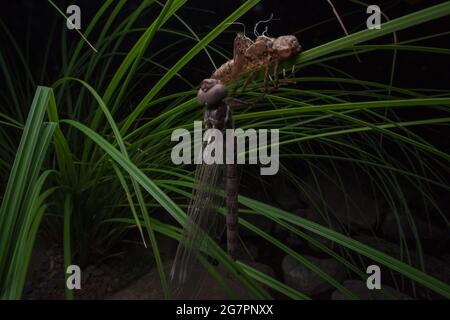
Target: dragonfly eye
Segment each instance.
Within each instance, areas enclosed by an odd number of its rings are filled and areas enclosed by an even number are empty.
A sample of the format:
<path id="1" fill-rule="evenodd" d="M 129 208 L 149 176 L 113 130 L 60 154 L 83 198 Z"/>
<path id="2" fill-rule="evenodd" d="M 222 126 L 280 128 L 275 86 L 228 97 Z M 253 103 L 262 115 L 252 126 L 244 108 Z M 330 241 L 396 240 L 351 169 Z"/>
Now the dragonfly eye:
<path id="1" fill-rule="evenodd" d="M 206 79 L 203 80 L 200 88 L 197 94 L 197 100 L 199 104 L 212 106 L 216 105 L 223 99 L 227 96 L 227 90 L 225 86 L 218 80 L 214 79 Z"/>

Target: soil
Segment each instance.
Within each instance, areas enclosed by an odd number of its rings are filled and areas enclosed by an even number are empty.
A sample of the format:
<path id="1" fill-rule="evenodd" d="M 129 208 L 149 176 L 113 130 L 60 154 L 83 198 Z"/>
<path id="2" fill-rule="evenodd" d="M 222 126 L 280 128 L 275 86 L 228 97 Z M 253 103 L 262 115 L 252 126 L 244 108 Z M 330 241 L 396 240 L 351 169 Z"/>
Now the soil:
<path id="1" fill-rule="evenodd" d="M 121 246 L 123 250 L 104 260 L 96 264 L 91 264 L 81 269 L 81 290 L 73 290 L 75 299 L 104 299 L 117 291 L 122 289 L 141 276 L 152 270 L 154 263 L 150 249 L 144 248 L 142 244 L 128 243 Z M 63 250 L 61 246 L 57 245 L 48 245 L 47 241 L 39 239 L 33 252 L 26 284 L 24 290 L 23 299 L 46 299 L 55 300 L 65 299 L 65 280 Z"/>

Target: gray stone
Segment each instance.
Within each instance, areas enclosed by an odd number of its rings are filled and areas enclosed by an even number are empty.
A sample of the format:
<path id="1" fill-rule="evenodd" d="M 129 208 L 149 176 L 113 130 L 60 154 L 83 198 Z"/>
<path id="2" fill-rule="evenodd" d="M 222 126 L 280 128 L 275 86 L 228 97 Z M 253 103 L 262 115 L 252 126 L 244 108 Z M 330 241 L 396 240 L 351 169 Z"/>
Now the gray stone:
<path id="1" fill-rule="evenodd" d="M 161 287 L 161 283 L 158 271 L 154 269 L 136 281 L 132 283 L 126 288 L 115 293 L 108 298 L 110 300 L 147 300 L 164 299 L 163 293 Z M 201 280 L 201 285 L 195 295 L 194 299 L 207 300 L 221 300 L 230 299 L 230 296 L 218 282 L 206 270 L 202 269 L 203 270 L 193 270 L 193 274 L 200 272 L 204 275 Z M 221 268 L 217 268 L 230 288 L 236 294 L 236 298 L 248 300 L 253 298 L 251 295 L 244 291 L 241 284 L 236 280 L 231 278 L 222 272 Z M 164 264 L 166 275 L 169 275 L 172 264 L 172 261 L 166 261 Z"/>
<path id="2" fill-rule="evenodd" d="M 267 275 L 271 277 L 274 277 L 274 273 L 273 269 L 269 266 L 265 264 L 253 261 L 243 261 L 245 264 Z"/>
<path id="3" fill-rule="evenodd" d="M 346 280 L 343 284 L 344 287 L 356 295 L 359 299 L 364 300 L 389 300 L 393 299 L 398 300 L 407 300 L 412 299 L 407 295 L 402 293 L 393 288 L 383 284 L 381 285 L 381 289 L 377 289 L 369 290 L 365 282 L 357 280 Z M 342 293 L 337 290 L 332 293 L 331 300 L 347 300 L 348 298 Z"/>
<path id="4" fill-rule="evenodd" d="M 282 267 L 284 278 L 286 284 L 307 295 L 317 295 L 333 288 L 327 281 L 322 278 L 315 272 L 311 270 L 290 256 L 284 256 L 282 263 Z M 303 256 L 308 260 L 337 281 L 343 281 L 346 275 L 345 267 L 334 259 L 322 259 L 309 256 Z"/>

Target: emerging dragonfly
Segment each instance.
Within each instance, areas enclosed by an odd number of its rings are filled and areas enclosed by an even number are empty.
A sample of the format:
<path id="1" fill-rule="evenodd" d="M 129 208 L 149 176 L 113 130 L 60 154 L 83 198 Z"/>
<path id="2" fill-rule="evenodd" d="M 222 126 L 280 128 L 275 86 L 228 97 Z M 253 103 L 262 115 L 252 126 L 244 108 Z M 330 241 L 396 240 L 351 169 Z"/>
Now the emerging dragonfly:
<path id="1" fill-rule="evenodd" d="M 222 206 L 223 198 L 216 192 L 225 175 L 226 204 L 227 210 L 226 222 L 227 234 L 227 252 L 235 260 L 239 243 L 238 232 L 238 202 L 237 198 L 238 190 L 237 165 L 235 161 L 231 164 L 202 164 L 198 165 L 195 176 L 195 183 L 191 200 L 187 212 L 188 218 L 176 254 L 170 275 L 171 288 L 175 298 L 193 298 L 199 287 L 198 278 L 194 273 L 203 269 L 198 267 L 200 250 L 205 248 L 206 237 L 216 238 L 218 209 Z M 233 127 L 232 114 L 227 90 L 225 85 L 229 82 L 238 78 L 242 73 L 251 72 L 244 86 L 261 69 L 265 69 L 265 85 L 266 87 L 270 68 L 274 66 L 275 74 L 279 63 L 296 55 L 301 49 L 297 37 L 290 35 L 273 38 L 265 36 L 259 36 L 254 42 L 243 34 L 239 32 L 234 41 L 233 59 L 226 62 L 213 73 L 210 79 L 203 79 L 197 95 L 197 101 L 205 107 L 204 121 L 206 129 L 214 128 L 221 131 L 225 138 L 225 129 Z M 226 144 L 235 144 L 235 141 L 227 141 Z M 207 144 L 216 143 L 208 139 Z"/>

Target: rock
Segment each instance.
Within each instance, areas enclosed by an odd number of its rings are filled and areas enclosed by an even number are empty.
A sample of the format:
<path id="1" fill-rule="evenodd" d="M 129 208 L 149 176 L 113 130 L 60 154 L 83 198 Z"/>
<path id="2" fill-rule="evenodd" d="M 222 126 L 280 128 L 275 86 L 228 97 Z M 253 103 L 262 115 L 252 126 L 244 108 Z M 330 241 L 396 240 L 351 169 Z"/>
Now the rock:
<path id="1" fill-rule="evenodd" d="M 304 248 L 308 247 L 313 251 L 317 253 L 323 253 L 323 250 L 319 248 L 314 245 L 309 241 L 298 235 L 293 233 L 277 224 L 275 228 L 275 232 L 279 237 L 279 239 L 285 239 L 284 242 L 292 248 L 297 247 Z M 317 212 L 314 208 L 310 207 L 309 208 L 298 210 L 292 211 L 292 213 L 297 215 L 308 220 L 319 224 L 335 231 L 342 233 L 344 233 L 342 228 L 339 224 L 332 216 L 330 220 L 325 221 Z M 301 231 L 330 249 L 334 249 L 335 243 L 327 238 L 317 235 L 317 234 L 307 230 L 301 230 Z"/>
<path id="2" fill-rule="evenodd" d="M 282 267 L 284 278 L 286 284 L 307 295 L 317 295 L 333 288 L 327 281 L 323 279 L 315 272 L 311 270 L 290 256 L 285 256 L 282 262 Z M 336 281 L 340 281 L 344 280 L 346 273 L 345 267 L 334 259 L 321 259 L 308 256 L 303 256 L 308 260 L 323 271 L 333 277 Z"/>
<path id="3" fill-rule="evenodd" d="M 398 300 L 408 300 L 412 298 L 407 295 L 402 293 L 393 288 L 383 284 L 381 285 L 381 289 L 377 289 L 369 290 L 365 282 L 357 280 L 346 280 L 343 284 L 344 287 L 356 295 L 359 299 L 364 300 L 389 300 L 393 299 Z M 348 298 L 343 294 L 337 290 L 332 293 L 331 300 L 347 300 Z"/>
<path id="4" fill-rule="evenodd" d="M 273 269 L 269 266 L 265 264 L 253 261 L 243 261 L 245 264 L 269 276 L 274 277 L 274 273 Z"/>
<path id="5" fill-rule="evenodd" d="M 399 225 L 401 225 L 404 236 L 405 239 L 411 241 L 415 240 L 415 234 L 411 225 L 411 219 L 404 214 L 394 214 L 396 213 L 391 211 L 387 213 L 381 226 L 381 235 L 385 238 L 392 241 L 399 241 L 400 239 Z M 417 217 L 414 217 L 414 224 L 417 230 L 417 234 L 421 240 L 432 241 L 432 240 L 442 242 L 448 241 L 449 237 L 449 233 L 428 222 Z"/>
<path id="6" fill-rule="evenodd" d="M 157 270 L 154 269 L 136 281 L 132 283 L 126 288 L 110 296 L 108 299 L 113 300 L 147 300 L 162 299 L 164 298 L 161 286 L 160 278 Z M 201 270 L 193 270 L 193 273 L 201 272 L 204 276 L 200 281 L 202 282 L 200 287 L 194 298 L 202 300 L 221 300 L 230 299 L 229 295 L 219 283 L 206 271 L 203 269 Z M 238 299 L 251 299 L 253 297 L 243 290 L 242 285 L 237 281 L 222 273 L 220 268 L 216 269 L 220 272 L 229 286 L 236 294 Z M 166 275 L 169 275 L 172 264 L 172 261 L 166 261 L 164 265 Z"/>
<path id="7" fill-rule="evenodd" d="M 273 269 L 269 266 L 265 264 L 253 261 L 247 261 L 243 260 L 242 262 L 250 267 L 251 267 L 264 274 L 269 276 L 273 278 L 275 277 L 275 273 Z M 263 286 L 261 287 L 268 291 L 271 289 L 265 285 L 261 284 L 259 285 Z"/>
<path id="8" fill-rule="evenodd" d="M 366 188 L 361 178 L 351 170 L 340 168 L 335 171 L 319 169 L 314 171 L 314 174 L 309 176 L 305 182 L 304 195 L 304 199 L 322 216 L 332 216 L 343 225 L 348 226 L 353 226 L 367 230 L 371 230 L 379 219 L 380 213 L 379 204 L 374 199 L 372 190 Z"/>
<path id="9" fill-rule="evenodd" d="M 401 260 L 421 270 L 420 263 L 420 258 L 417 252 L 410 250 L 409 255 L 411 263 L 409 263 L 406 257 L 405 251 L 401 252 L 400 247 L 395 244 L 378 238 L 365 236 L 358 236 L 354 239 L 368 245 L 393 257 L 397 259 Z M 423 255 L 424 264 L 426 273 L 431 275 L 446 283 L 450 283 L 450 268 L 448 264 L 438 259 L 428 255 Z"/>

